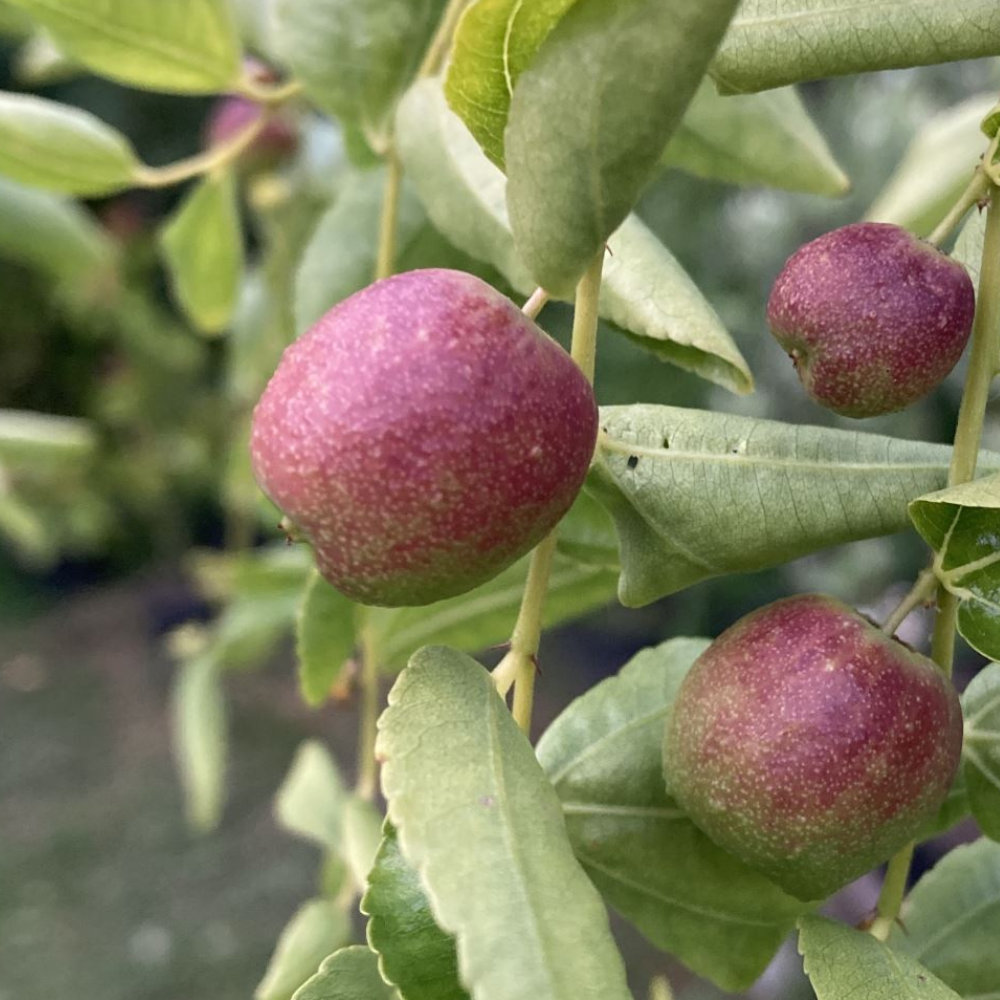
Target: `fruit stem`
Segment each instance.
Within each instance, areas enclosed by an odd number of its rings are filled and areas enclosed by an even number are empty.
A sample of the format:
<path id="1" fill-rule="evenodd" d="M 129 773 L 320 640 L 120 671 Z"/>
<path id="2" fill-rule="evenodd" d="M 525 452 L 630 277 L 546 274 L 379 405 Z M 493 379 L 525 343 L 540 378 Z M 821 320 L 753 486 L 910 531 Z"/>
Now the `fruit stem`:
<path id="1" fill-rule="evenodd" d="M 990 202 L 987 213 L 976 310 L 972 334 L 972 346 L 954 441 L 948 483 L 950 487 L 970 481 L 975 475 L 990 386 L 1000 348 L 1000 197 L 997 186 L 991 181 L 988 187 Z M 877 906 L 878 917 L 870 930 L 876 936 L 887 935 L 900 910 L 913 851 L 912 844 L 891 859 Z M 958 598 L 940 585 L 938 589 L 937 611 L 930 655 L 947 677 L 952 673 L 958 609 Z M 987 154 L 986 162 L 990 165 L 998 147 L 995 139 Z"/>
<path id="2" fill-rule="evenodd" d="M 887 618 L 880 629 L 890 636 L 894 634 L 903 622 L 916 607 L 930 599 L 937 585 L 937 581 L 933 568 L 929 568 L 920 572 L 913 586 Z"/>
<path id="3" fill-rule="evenodd" d="M 363 608 L 360 632 L 361 673 L 360 679 L 361 705 L 359 726 L 357 795 L 369 801 L 374 800 L 377 783 L 377 761 L 375 755 L 379 701 L 379 678 L 378 667 L 380 658 L 375 631 L 367 620 L 367 612 Z"/>
<path id="4" fill-rule="evenodd" d="M 649 1000 L 674 1000 L 674 995 L 670 985 L 669 981 L 665 975 L 658 975 L 650 980 L 648 995 Z"/>
<path id="5" fill-rule="evenodd" d="M 869 933 L 880 941 L 885 941 L 897 919 L 905 892 L 915 844 L 911 842 L 890 860 L 876 908 L 876 917 L 869 929 Z"/>
<path id="6" fill-rule="evenodd" d="M 534 688 L 545 598 L 556 547 L 557 528 L 537 546 L 532 554 L 518 617 L 512 633 L 509 651 L 494 670 L 493 679 L 499 693 L 504 697 L 513 683 L 514 691 L 512 714 L 514 719 L 525 734 L 529 733 L 533 708 Z M 571 354 L 589 382 L 593 383 L 595 365 L 598 309 L 604 254 L 604 247 L 587 268 L 578 284 L 575 299 Z M 522 309 L 528 316 L 530 307 L 540 310 L 548 295 L 541 289 L 537 289 Z"/>
<path id="7" fill-rule="evenodd" d="M 925 240 L 930 244 L 938 248 L 945 241 L 962 220 L 970 209 L 988 193 L 990 185 L 989 179 L 983 170 L 978 165 L 971 180 L 958 199 L 945 216 Z"/>
<path id="8" fill-rule="evenodd" d="M 142 164 L 133 170 L 132 179 L 137 186 L 148 188 L 161 188 L 175 185 L 184 181 L 221 170 L 240 157 L 262 133 L 271 115 L 265 109 L 261 115 L 240 132 L 231 140 L 209 149 L 204 152 L 162 167 L 150 167 Z"/>
<path id="9" fill-rule="evenodd" d="M 524 315 L 533 320 L 537 318 L 540 313 L 549 300 L 549 293 L 539 286 L 531 295 L 522 307 L 521 311 Z"/>
<path id="10" fill-rule="evenodd" d="M 444 12 L 431 42 L 422 61 L 417 73 L 418 79 L 435 75 L 440 69 L 447 55 L 459 19 L 466 5 L 467 0 L 450 0 Z"/>
<path id="11" fill-rule="evenodd" d="M 510 652 L 506 655 L 512 659 L 516 667 L 512 713 L 515 721 L 525 734 L 529 733 L 532 715 L 538 652 L 542 627 L 542 617 L 546 593 L 556 546 L 557 533 L 553 531 L 533 551 L 518 617 L 512 633 Z"/>
<path id="12" fill-rule="evenodd" d="M 390 276 L 395 271 L 397 242 L 396 235 L 400 193 L 402 178 L 402 165 L 394 149 L 390 147 L 386 157 L 386 174 L 381 215 L 380 219 L 378 245 L 374 278 L 379 280 Z"/>

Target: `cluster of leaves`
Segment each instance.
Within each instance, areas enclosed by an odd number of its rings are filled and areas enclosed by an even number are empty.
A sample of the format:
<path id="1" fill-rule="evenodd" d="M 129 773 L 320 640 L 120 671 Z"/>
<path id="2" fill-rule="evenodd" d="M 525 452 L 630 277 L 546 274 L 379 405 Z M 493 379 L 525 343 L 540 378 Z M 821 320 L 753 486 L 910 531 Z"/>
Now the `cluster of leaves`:
<path id="1" fill-rule="evenodd" d="M 0 25 L 43 34 L 60 61 L 135 87 L 185 94 L 241 93 L 294 114 L 303 139 L 297 156 L 268 176 L 245 176 L 223 149 L 172 173 L 142 163 L 125 137 L 87 112 L 26 95 L 0 95 L 0 252 L 54 279 L 74 315 L 111 300 L 114 335 L 153 371 L 187 377 L 204 362 L 206 340 L 141 330 L 154 309 L 148 292 L 127 284 L 121 253 L 69 195 L 90 198 L 188 176 L 196 180 L 156 241 L 184 318 L 205 337 L 225 334 L 221 451 L 229 457 L 221 488 L 235 524 L 253 531 L 276 517 L 256 496 L 244 453 L 248 412 L 283 347 L 332 305 L 371 281 L 390 155 L 405 172 L 396 221 L 397 267 L 463 266 L 523 295 L 539 285 L 567 300 L 587 263 L 609 247 L 599 311 L 610 327 L 658 357 L 739 394 L 752 389 L 751 371 L 718 315 L 666 246 L 632 211 L 643 189 L 668 167 L 727 182 L 836 196 L 848 183 L 792 85 L 807 79 L 996 54 L 1000 25 L 994 3 L 875 3 L 834 11 L 822 0 L 538 0 L 477 0 L 458 23 L 446 77 L 417 73 L 446 5 L 440 0 L 395 4 L 354 0 L 156 0 L 7 0 Z M 534 750 L 512 721 L 485 671 L 465 654 L 507 637 L 521 597 L 523 562 L 470 594 L 423 609 L 359 610 L 317 577 L 303 549 L 268 548 L 200 562 L 197 577 L 224 609 L 211 627 L 178 636 L 177 745 L 193 823 L 210 828 L 221 810 L 225 754 L 224 671 L 257 666 L 284 636 L 296 632 L 303 698 L 317 706 L 342 682 L 361 633 L 381 669 L 400 672 L 379 732 L 388 823 L 350 791 L 321 747 L 304 745 L 277 800 L 279 822 L 324 850 L 322 890 L 288 925 L 258 992 L 262 1000 L 346 997 L 628 997 L 623 967 L 607 927 L 605 900 L 653 943 L 728 990 L 752 983 L 797 923 L 808 973 L 821 1000 L 838 996 L 856 976 L 888 998 L 921 981 L 932 996 L 975 995 L 995 985 L 1000 972 L 961 914 L 997 906 L 1000 848 L 987 842 L 954 853 L 914 889 L 904 918 L 911 933 L 885 943 L 822 919 L 712 844 L 664 793 L 659 733 L 677 687 L 705 640 L 679 638 L 647 651 L 565 710 Z M 563 525 L 545 616 L 549 626 L 618 598 L 633 607 L 714 576 L 766 568 L 838 543 L 904 531 L 912 521 L 935 550 L 942 579 L 962 600 L 958 623 L 968 641 L 991 658 L 1000 644 L 1000 596 L 993 585 L 1000 528 L 995 480 L 944 491 L 950 452 L 944 446 L 669 407 L 634 405 L 604 409 L 598 454 L 585 492 Z M 929 231 L 964 185 L 982 142 L 977 123 L 990 106 L 978 98 L 926 127 L 870 214 Z M 0 532 L 69 546 L 50 528 L 24 528 L 48 458 L 85 469 L 94 449 L 94 428 L 7 415 L 0 425 Z M 988 835 L 1000 835 L 999 682 L 993 665 L 968 688 L 965 767 L 935 831 L 972 812 Z M 288 97 L 243 72 L 245 46 L 282 68 L 305 96 Z M 972 269 L 982 245 L 982 221 L 971 219 L 954 251 Z M 353 899 L 362 892 L 370 947 L 348 947 Z M 88 507 L 68 493 L 51 499 L 79 517 Z M 258 249 L 248 254 L 244 207 L 251 217 Z M 1000 456 L 983 454 L 982 468 L 1000 472 Z"/>

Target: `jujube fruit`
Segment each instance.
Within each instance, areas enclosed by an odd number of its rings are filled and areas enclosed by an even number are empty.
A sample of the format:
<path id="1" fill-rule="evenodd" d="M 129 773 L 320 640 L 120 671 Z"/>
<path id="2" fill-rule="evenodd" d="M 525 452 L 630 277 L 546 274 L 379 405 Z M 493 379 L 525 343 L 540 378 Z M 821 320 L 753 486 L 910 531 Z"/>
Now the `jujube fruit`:
<path id="1" fill-rule="evenodd" d="M 881 863 L 907 843 L 945 799 L 961 756 L 962 714 L 954 688 L 933 662 L 885 634 L 852 609 L 829 597 L 807 595 L 781 600 L 749 614 L 724 632 L 698 659 L 682 683 L 667 725 L 664 746 L 664 768 L 669 792 L 712 840 L 802 899 L 820 899 Z"/>
<path id="2" fill-rule="evenodd" d="M 867 417 L 902 410 L 937 386 L 957 363 L 968 340 L 976 304 L 972 283 L 963 266 L 899 226 L 877 223 L 859 223 L 834 230 L 801 247 L 786 263 L 773 286 L 767 309 L 768 325 L 783 348 L 791 355 L 805 390 L 818 403 L 847 417 Z"/>
<path id="3" fill-rule="evenodd" d="M 279 112 L 270 116 L 259 133 L 240 158 L 239 164 L 247 170 L 259 170 L 272 169 L 296 152 L 299 144 L 299 131 L 293 121 L 286 115 Z M 258 103 L 237 95 L 228 95 L 217 100 L 213 106 L 204 127 L 204 145 L 208 148 L 218 147 L 233 141 L 259 119 L 266 112 Z"/>
<path id="4" fill-rule="evenodd" d="M 251 445 L 253 466 L 259 485 L 313 544 L 319 571 L 336 587 L 359 602 L 391 606 L 425 604 L 464 592 L 490 579 L 537 544 L 561 520 L 583 483 L 596 443 L 597 409 L 591 386 L 568 354 L 500 293 L 473 276 L 456 271 L 433 269 L 408 272 L 378 282 L 338 304 L 287 350 L 254 412 Z"/>

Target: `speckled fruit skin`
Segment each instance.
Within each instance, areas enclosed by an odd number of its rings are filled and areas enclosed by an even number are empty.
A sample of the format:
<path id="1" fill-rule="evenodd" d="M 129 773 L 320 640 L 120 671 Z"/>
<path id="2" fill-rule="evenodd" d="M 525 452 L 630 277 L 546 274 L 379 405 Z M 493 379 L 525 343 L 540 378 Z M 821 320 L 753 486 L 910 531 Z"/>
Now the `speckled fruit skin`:
<path id="1" fill-rule="evenodd" d="M 582 485 L 596 444 L 597 408 L 591 387 L 569 355 L 502 295 L 470 274 L 428 268 L 379 281 L 339 304 L 288 349 L 254 412 L 251 449 L 256 481 L 313 543 L 319 570 L 332 584 L 359 602 L 389 606 L 425 604 L 464 592 L 488 580 L 537 544 L 565 514 Z"/>
<path id="2" fill-rule="evenodd" d="M 801 899 L 821 899 L 882 862 L 907 843 L 944 800 L 959 762 L 962 742 L 962 715 L 955 689 L 931 661 L 884 634 L 856 612 L 832 598 L 808 594 L 778 601 L 744 617 L 720 636 L 696 662 L 682 684 L 666 728 L 663 763 L 669 791 L 709 837 Z"/>
<path id="3" fill-rule="evenodd" d="M 780 344 L 792 357 L 805 389 L 817 403 L 847 417 L 868 417 L 901 410 L 937 387 L 960 358 L 970 334 L 975 306 L 974 288 L 964 267 L 900 227 L 878 223 L 859 223 L 834 230 L 801 247 L 786 263 L 773 286 L 767 309 L 767 322 Z"/>

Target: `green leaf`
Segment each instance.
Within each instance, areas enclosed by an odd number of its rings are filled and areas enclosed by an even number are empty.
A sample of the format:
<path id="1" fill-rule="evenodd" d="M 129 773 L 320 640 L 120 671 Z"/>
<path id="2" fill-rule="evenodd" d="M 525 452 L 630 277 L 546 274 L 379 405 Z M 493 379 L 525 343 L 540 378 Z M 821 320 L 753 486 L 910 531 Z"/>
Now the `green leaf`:
<path id="1" fill-rule="evenodd" d="M 81 284 L 100 285 L 100 279 L 112 275 L 117 252 L 109 237 L 83 208 L 71 200 L 0 178 L 0 258 L 16 261 L 55 278 Z M 25 239 L 25 233 L 31 233 L 31 239 Z"/>
<path id="2" fill-rule="evenodd" d="M 604 904 L 573 857 L 558 800 L 523 733 L 518 729 L 486 670 L 467 656 L 444 647 L 428 647 L 414 655 L 389 694 L 389 707 L 381 718 L 377 752 L 383 762 L 382 785 L 405 858 L 417 868 L 441 927 L 457 937 L 461 979 L 478 1000 L 577 1000 L 581 995 L 623 1000 L 629 998 L 622 961 L 611 936 Z"/>
<path id="3" fill-rule="evenodd" d="M 603 507 L 586 492 L 581 491 L 567 514 L 559 524 L 557 538 L 557 551 L 577 562 L 588 565 L 601 566 L 617 570 L 619 566 L 617 537 L 612 520 Z"/>
<path id="4" fill-rule="evenodd" d="M 1000 473 L 916 498 L 910 505 L 910 515 L 919 533 L 936 552 L 934 567 L 940 582 L 959 599 L 958 629 L 967 642 L 990 659 L 1000 659 Z"/>
<path id="5" fill-rule="evenodd" d="M 33 470 L 55 464 L 65 472 L 66 463 L 87 463 L 96 453 L 98 442 L 93 428 L 87 420 L 25 411 L 0 409 L 0 462 L 9 471 L 23 466 Z"/>
<path id="6" fill-rule="evenodd" d="M 210 656 L 201 656 L 180 664 L 174 682 L 171 709 L 173 746 L 184 796 L 185 813 L 191 826 L 200 831 L 208 831 L 217 826 L 222 812 L 227 752 L 227 728 L 226 709 L 218 665 Z"/>
<path id="7" fill-rule="evenodd" d="M 232 88 L 239 76 L 241 53 L 231 9 L 225 0 L 109 0 L 7 0 L 25 11 L 40 25 L 47 29 L 61 48 L 96 73 L 128 85 L 169 92 L 188 93 L 214 93 Z"/>
<path id="8" fill-rule="evenodd" d="M 992 139 L 1000 129 L 1000 103 L 995 103 L 984 116 L 980 124 L 980 127 L 983 134 Z"/>
<path id="9" fill-rule="evenodd" d="M 710 577 L 771 567 L 831 545 L 902 531 L 908 526 L 906 503 L 923 489 L 945 483 L 951 448 L 857 432 L 795 425 L 696 410 L 639 404 L 633 406 L 601 408 L 602 434 L 586 488 L 610 511 L 620 536 L 622 571 L 618 597 L 627 606 L 639 606 Z M 1000 457 L 984 453 L 983 463 L 996 468 Z"/>
<path id="10" fill-rule="evenodd" d="M 370 873 L 382 838 L 382 817 L 370 802 L 357 795 L 351 795 L 346 802 L 343 821 L 343 855 L 356 885 L 361 893 L 366 890 Z"/>
<path id="11" fill-rule="evenodd" d="M 444 0 L 383 0 L 377 3 L 352 0 L 277 0 L 277 47 L 312 100 L 321 108 L 341 120 L 361 127 L 369 143 L 379 150 L 385 145 L 395 101 L 416 71 L 445 5 Z"/>
<path id="12" fill-rule="evenodd" d="M 965 720 L 963 747 L 963 768 L 971 810 L 983 832 L 994 840 L 1000 840 L 1000 664 L 992 663 L 980 671 L 969 684 L 962 696 L 963 713 Z"/>
<path id="13" fill-rule="evenodd" d="M 819 1000 L 842 1000 L 849 995 L 869 1000 L 957 1000 L 958 995 L 906 954 L 893 950 L 869 934 L 823 917 L 807 916 L 800 920 L 799 950 L 804 957 L 805 970 Z"/>
<path id="14" fill-rule="evenodd" d="M 488 157 L 500 168 L 504 166 L 504 134 L 514 87 L 522 71 L 528 66 L 549 33 L 576 0 L 537 0 L 527 5 L 522 0 L 477 0 L 463 14 L 454 37 L 446 84 L 448 102 Z"/>
<path id="15" fill-rule="evenodd" d="M 747 988 L 763 971 L 805 907 L 761 875 L 719 849 L 701 833 L 666 794 L 662 770 L 663 726 L 684 675 L 710 641 L 703 639 L 673 639 L 639 653 L 614 677 L 607 679 L 570 704 L 541 737 L 536 753 L 562 801 L 568 832 L 578 859 L 609 903 L 636 926 L 651 942 L 726 990 Z"/>
<path id="16" fill-rule="evenodd" d="M 510 219 L 519 253 L 538 284 L 557 294 L 567 294 L 603 244 L 624 220 L 655 171 L 663 149 L 680 120 L 736 7 L 736 0 L 622 0 L 612 5 L 603 0 L 578 0 L 548 36 L 514 88 L 505 140 Z"/>
<path id="17" fill-rule="evenodd" d="M 994 105 L 994 95 L 978 95 L 927 119 L 914 136 L 887 183 L 866 213 L 868 219 L 900 225 L 923 237 L 928 235 L 956 201 L 971 179 L 974 168 L 986 145 L 979 127 L 982 116 Z"/>
<path id="18" fill-rule="evenodd" d="M 661 162 L 700 177 L 743 185 L 762 184 L 781 189 L 830 196 L 844 195 L 849 189 L 849 180 L 832 155 L 826 142 L 793 88 L 783 88 L 760 94 L 722 97 L 710 80 L 704 80 L 661 157 Z"/>
<path id="19" fill-rule="evenodd" d="M 956 824 L 970 814 L 971 809 L 964 772 L 960 766 L 954 778 L 945 800 L 934 815 L 926 821 L 914 839 L 919 842 L 931 839 L 947 831 Z"/>
<path id="20" fill-rule="evenodd" d="M 404 1000 L 465 1000 L 469 997 L 459 981 L 455 940 L 437 925 L 417 874 L 400 852 L 395 828 L 387 822 L 360 910 L 369 917 L 367 935 L 369 944 L 379 955 L 379 966 L 385 979 L 397 986 Z"/>
<path id="21" fill-rule="evenodd" d="M 912 957 L 964 997 L 987 999 L 1000 985 L 1000 951 L 996 948 L 997 930 L 1000 925 L 1000 844 L 983 839 L 953 849 L 918 881 L 905 900 L 901 916 L 902 924 L 893 927 L 888 943 L 891 947 Z"/>
<path id="22" fill-rule="evenodd" d="M 746 362 L 713 308 L 671 253 L 634 214 L 608 240 L 610 255 L 606 257 L 599 310 L 602 315 L 636 342 L 663 360 L 695 373 L 736 393 L 745 394 L 753 390 L 753 379 Z"/>
<path id="23" fill-rule="evenodd" d="M 230 324 L 237 304 L 244 265 L 244 249 L 235 178 L 230 171 L 208 176 L 193 189 L 167 223 L 161 234 L 163 253 L 176 297 L 190 320 L 199 329 L 207 333 L 220 333 Z"/>
<path id="24" fill-rule="evenodd" d="M 322 215 L 306 248 L 296 276 L 295 304 L 296 326 L 303 333 L 333 306 L 370 283 L 375 269 L 377 237 L 385 183 L 385 172 L 382 168 L 349 174 L 339 197 L 328 211 Z M 397 244 L 401 255 L 426 226 L 426 218 L 418 200 L 409 185 L 404 182 L 401 190 L 397 221 Z"/>
<path id="25" fill-rule="evenodd" d="M 398 669 L 419 646 L 445 644 L 470 652 L 508 640 L 520 607 L 530 557 L 525 557 L 487 583 L 463 595 L 419 608 L 370 609 L 370 620 L 375 631 L 382 666 Z M 550 577 L 542 622 L 546 629 L 580 616 L 613 600 L 617 584 L 618 570 L 599 564 L 588 564 L 557 554 Z"/>
<path id="26" fill-rule="evenodd" d="M 324 746 L 317 741 L 307 740 L 300 745 L 287 775 L 275 797 L 274 809 L 277 822 L 289 832 L 314 842 L 327 849 L 337 852 L 341 850 L 344 819 L 348 799 L 348 795 L 336 764 Z"/>
<path id="27" fill-rule="evenodd" d="M 427 80 L 414 84 L 401 103 L 397 116 L 397 140 L 400 157 L 432 222 L 450 241 L 465 252 L 496 267 L 516 290 L 527 296 L 535 287 L 514 247 L 505 204 L 506 182 L 501 172 L 490 163 L 446 104 L 437 81 Z M 738 392 L 747 392 L 753 384 L 747 365 L 719 318 L 672 255 L 635 216 L 630 216 L 610 239 L 612 253 L 606 260 L 599 308 L 601 315 L 657 356 Z"/>
<path id="28" fill-rule="evenodd" d="M 978 290 L 985 235 L 985 226 L 989 209 L 973 210 L 961 230 L 950 256 L 966 267 L 978 296 Z"/>
<path id="29" fill-rule="evenodd" d="M 35 96 L 0 92 L 0 171 L 18 181 L 56 191 L 92 197 L 114 192 L 129 186 L 138 162 L 128 139 L 89 112 Z"/>
<path id="30" fill-rule="evenodd" d="M 840 75 L 933 64 L 1000 54 L 1000 10 L 992 0 L 952 0 L 945 6 L 934 0 L 868 0 L 864 3 L 832 3 L 828 0 L 743 0 L 712 66 L 712 75 L 725 92 L 759 91 L 797 82 Z"/>
<path id="31" fill-rule="evenodd" d="M 22 43 L 12 60 L 11 71 L 14 80 L 28 89 L 34 89 L 61 84 L 79 77 L 85 73 L 85 69 L 63 51 L 46 31 L 42 30 L 34 33 Z"/>
<path id="32" fill-rule="evenodd" d="M 379 973 L 377 956 L 364 946 L 351 946 L 340 950 L 323 961 L 318 972 L 295 993 L 293 1000 L 399 1000 L 396 992 L 384 982 Z"/>
<path id="33" fill-rule="evenodd" d="M 315 707 L 323 704 L 353 651 L 355 643 L 354 626 L 354 604 L 314 571 L 307 584 L 296 621 L 297 648 L 300 690 L 305 701 Z"/>
<path id="34" fill-rule="evenodd" d="M 350 941 L 352 932 L 349 916 L 340 904 L 331 900 L 315 899 L 307 902 L 295 913 L 282 932 L 263 978 L 254 993 L 255 1000 L 289 1000 L 296 991 L 315 975 L 327 956 Z"/>
<path id="35" fill-rule="evenodd" d="M 402 98 L 396 113 L 396 149 L 406 173 L 434 225 L 457 247 L 474 257 L 489 263 L 500 271 L 515 290 L 526 296 L 535 289 L 535 284 L 515 251 L 506 208 L 506 177 L 488 160 L 455 113 L 447 105 L 439 81 L 425 78 L 416 82 Z M 483 5 L 481 0 L 463 18 L 463 24 Z"/>

